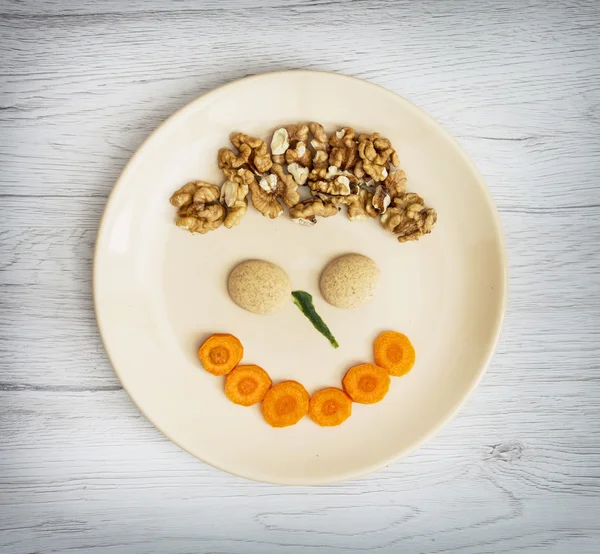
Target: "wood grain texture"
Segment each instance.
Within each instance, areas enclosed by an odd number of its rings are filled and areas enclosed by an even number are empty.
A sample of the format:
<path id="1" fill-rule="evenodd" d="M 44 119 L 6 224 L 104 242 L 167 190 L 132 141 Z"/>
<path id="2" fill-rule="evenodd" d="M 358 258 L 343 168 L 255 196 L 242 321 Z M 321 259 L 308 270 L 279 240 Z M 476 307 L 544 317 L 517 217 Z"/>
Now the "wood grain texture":
<path id="1" fill-rule="evenodd" d="M 593 1 L 388 1 L 210 0 L 202 2 L 0 0 L 0 439 L 0 552 L 11 554 L 59 552 L 131 553 L 425 553 L 595 553 L 600 551 L 600 141 L 600 4 Z M 430 113 L 457 137 L 485 175 L 500 211 L 507 239 L 510 264 L 509 307 L 499 349 L 478 390 L 456 419 L 417 453 L 373 475 L 344 484 L 311 488 L 284 488 L 243 481 L 199 463 L 170 443 L 138 413 L 111 370 L 97 333 L 91 298 L 91 265 L 97 225 L 110 189 L 129 156 L 152 129 L 177 108 L 213 87 L 244 75 L 289 68 L 325 69 L 362 77 L 397 91 Z"/>

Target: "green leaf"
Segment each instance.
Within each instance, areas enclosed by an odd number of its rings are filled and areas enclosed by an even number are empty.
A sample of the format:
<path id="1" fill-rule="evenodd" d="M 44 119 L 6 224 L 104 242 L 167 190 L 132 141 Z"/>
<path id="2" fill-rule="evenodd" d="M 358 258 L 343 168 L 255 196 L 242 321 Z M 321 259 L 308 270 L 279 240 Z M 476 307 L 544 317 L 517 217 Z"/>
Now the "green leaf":
<path id="1" fill-rule="evenodd" d="M 309 320 L 320 333 L 327 338 L 334 348 L 340 347 L 337 341 L 326 324 L 316 311 L 314 307 L 312 295 L 304 291 L 293 291 L 292 294 L 294 303 Z"/>

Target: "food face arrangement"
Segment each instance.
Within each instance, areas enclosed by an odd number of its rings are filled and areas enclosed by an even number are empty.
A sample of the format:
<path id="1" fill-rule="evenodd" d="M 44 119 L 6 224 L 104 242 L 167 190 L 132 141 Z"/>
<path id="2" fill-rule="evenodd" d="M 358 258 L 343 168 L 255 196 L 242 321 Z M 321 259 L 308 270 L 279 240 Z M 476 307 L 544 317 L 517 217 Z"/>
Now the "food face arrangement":
<path id="1" fill-rule="evenodd" d="M 356 135 L 353 129 L 346 126 L 329 137 L 319 123 L 282 126 L 273 133 L 270 152 L 264 140 L 237 133 L 230 139 L 236 151 L 224 148 L 219 151 L 218 164 L 227 179 L 221 187 L 200 181 L 188 183 L 171 195 L 171 204 L 178 208 L 176 225 L 189 231 L 204 234 L 223 225 L 229 229 L 239 224 L 247 211 L 250 192 L 253 206 L 264 216 L 273 219 L 279 217 L 287 206 L 292 220 L 303 225 L 315 225 L 318 217 L 329 217 L 337 214 L 345 205 L 350 221 L 378 218 L 383 228 L 395 234 L 399 242 L 414 241 L 430 233 L 437 219 L 435 209 L 427 208 L 420 195 L 406 192 L 406 175 L 400 167 L 399 157 L 389 141 L 377 133 Z M 344 376 L 340 388 L 328 387 L 310 395 L 301 383 L 291 380 L 273 384 L 267 371 L 255 364 L 241 365 L 245 349 L 239 339 L 231 334 L 213 334 L 200 347 L 197 355 L 207 372 L 225 377 L 224 392 L 233 403 L 246 407 L 260 403 L 264 420 L 273 427 L 286 427 L 297 424 L 306 414 L 321 427 L 338 426 L 352 415 L 352 403 L 371 404 L 381 401 L 389 391 L 391 376 L 398 377 L 408 374 L 415 362 L 415 349 L 406 335 L 393 331 L 386 331 L 377 336 L 373 346 L 373 360 L 351 367 Z M 291 300 L 335 349 L 340 347 L 333 333 L 316 311 L 311 293 L 299 290 L 293 291 L 290 278 L 282 268 L 265 260 L 248 260 L 237 265 L 229 275 L 228 290 L 231 300 L 240 307 L 255 314 L 265 315 L 277 312 Z M 374 260 L 360 254 L 346 254 L 331 261 L 322 272 L 319 287 L 323 297 L 330 305 L 344 309 L 358 307 L 368 302 L 376 293 L 380 272 Z M 309 195 L 309 199 L 301 200 L 299 186 Z"/>
<path id="2" fill-rule="evenodd" d="M 407 176 L 401 168 L 399 156 L 389 140 L 376 133 L 356 135 L 354 129 L 346 126 L 329 136 L 321 124 L 313 123 L 289 125 L 275 130 L 272 136 L 270 151 L 264 140 L 239 133 L 232 134 L 230 139 L 235 151 L 224 147 L 218 153 L 218 164 L 226 179 L 221 187 L 201 181 L 187 183 L 171 196 L 171 204 L 178 208 L 176 225 L 192 232 L 204 234 L 223 226 L 229 229 L 239 224 L 247 211 L 249 193 L 253 205 L 263 216 L 274 219 L 281 215 L 287 206 L 291 219 L 302 225 L 314 226 L 318 217 L 327 218 L 337 214 L 346 205 L 348 218 L 352 221 L 378 218 L 382 228 L 396 235 L 399 242 L 414 241 L 431 232 L 437 220 L 436 210 L 426 207 L 424 200 L 416 193 L 406 192 Z"/>
<path id="3" fill-rule="evenodd" d="M 225 376 L 225 394 L 232 402 L 241 406 L 250 406 L 261 403 L 261 411 L 266 422 L 273 427 L 287 427 L 295 424 L 307 414 L 319 426 L 338 426 L 351 416 L 353 402 L 371 404 L 381 401 L 390 389 L 390 376 L 403 376 L 411 370 L 415 362 L 415 351 L 409 339 L 403 334 L 389 331 L 381 334 L 374 343 L 373 352 L 374 363 L 364 363 L 350 368 L 342 381 L 342 388 L 331 387 L 317 391 L 311 397 L 302 384 L 294 380 L 284 381 L 274 385 L 268 373 L 258 365 L 239 365 L 243 358 L 244 350 L 240 339 L 230 334 L 213 334 L 199 348 L 198 355 L 206 371 L 216 376 Z M 291 299 L 319 332 L 327 338 L 335 349 L 340 345 L 314 307 L 312 295 L 304 291 L 291 291 L 291 282 L 285 271 L 276 265 L 262 260 L 250 260 L 237 264 L 228 278 L 228 289 L 231 299 L 243 309 L 261 315 L 274 313 L 283 308 Z M 348 254 L 335 259 L 323 270 L 320 287 L 324 297 L 332 305 L 345 308 L 358 306 L 369 301 L 375 293 L 380 272 L 373 260 L 359 254 Z"/>

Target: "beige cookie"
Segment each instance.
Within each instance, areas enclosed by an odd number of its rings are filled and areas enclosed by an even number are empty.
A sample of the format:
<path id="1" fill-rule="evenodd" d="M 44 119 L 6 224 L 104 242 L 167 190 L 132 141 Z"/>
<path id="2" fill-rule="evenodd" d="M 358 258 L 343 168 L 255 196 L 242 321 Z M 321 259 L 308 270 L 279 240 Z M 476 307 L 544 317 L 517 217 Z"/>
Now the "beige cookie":
<path id="1" fill-rule="evenodd" d="M 334 306 L 342 308 L 352 308 L 365 304 L 374 296 L 380 275 L 380 270 L 372 259 L 359 254 L 348 254 L 339 257 L 330 262 L 322 273 L 320 281 L 320 291 L 327 302 Z"/>
<path id="2" fill-rule="evenodd" d="M 241 263 L 232 270 L 228 282 L 228 290 L 231 298 L 237 305 L 251 312 L 259 314 L 268 314 L 276 312 L 283 308 L 287 302 L 291 302 L 291 284 L 288 276 L 283 269 L 272 263 L 262 260 L 250 260 Z"/>

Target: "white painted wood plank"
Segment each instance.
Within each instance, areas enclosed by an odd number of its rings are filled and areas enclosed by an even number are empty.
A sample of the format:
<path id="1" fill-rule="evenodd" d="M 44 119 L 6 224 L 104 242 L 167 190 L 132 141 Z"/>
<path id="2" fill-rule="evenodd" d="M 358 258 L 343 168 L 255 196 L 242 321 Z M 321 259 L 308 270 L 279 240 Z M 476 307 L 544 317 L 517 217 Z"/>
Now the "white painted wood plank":
<path id="1" fill-rule="evenodd" d="M 167 14 L 175 12 L 189 15 L 220 10 L 220 11 L 243 10 L 251 8 L 257 9 L 288 9 L 297 7 L 302 3 L 297 0 L 262 0 L 259 5 L 249 0 L 205 0 L 198 2 L 191 0 L 180 0 L 162 3 L 157 1 L 135 0 L 124 2 L 117 0 L 105 0 L 99 3 L 92 0 L 56 2 L 52 0 L 5 0 L 1 13 L 8 15 L 33 17 L 38 16 L 78 17 L 94 15 L 108 15 L 149 14 L 153 16 Z M 317 8 L 325 4 L 329 4 L 328 0 L 308 0 L 307 4 Z"/>
<path id="2" fill-rule="evenodd" d="M 414 552 L 425 553 L 595 553 L 600 550 L 600 198 L 600 40 L 600 4 L 592 1 L 411 2 L 298 0 L 106 1 L 3 0 L 0 11 L 0 393 L 0 551 L 15 554 L 39 552 L 228 553 Z M 453 423 L 415 455 L 365 479 L 315 489 L 274 487 L 240 480 L 195 461 L 159 434 L 138 412 L 120 386 L 107 361 L 97 333 L 91 299 L 91 262 L 96 229 L 107 195 L 127 159 L 149 132 L 178 107 L 220 84 L 245 75 L 294 67 L 332 70 L 363 77 L 403 94 L 444 124 L 475 158 L 499 206 L 507 237 L 510 265 L 509 309 L 499 349 L 478 390 Z"/>

